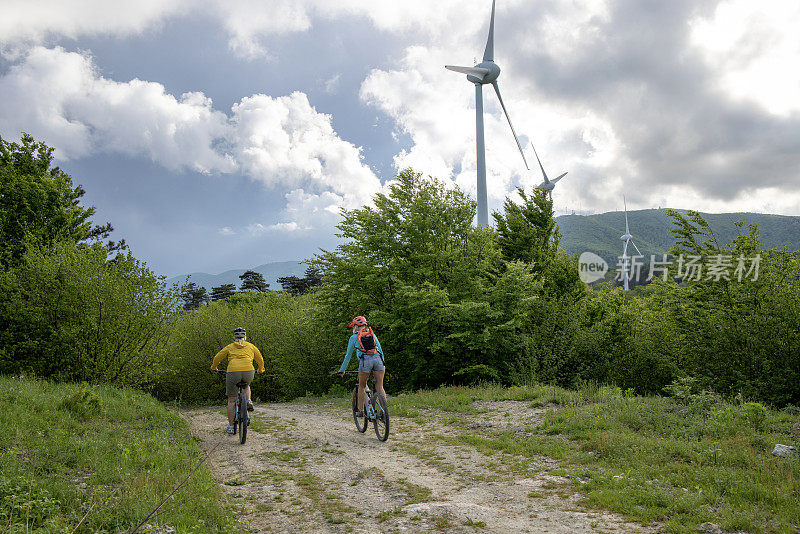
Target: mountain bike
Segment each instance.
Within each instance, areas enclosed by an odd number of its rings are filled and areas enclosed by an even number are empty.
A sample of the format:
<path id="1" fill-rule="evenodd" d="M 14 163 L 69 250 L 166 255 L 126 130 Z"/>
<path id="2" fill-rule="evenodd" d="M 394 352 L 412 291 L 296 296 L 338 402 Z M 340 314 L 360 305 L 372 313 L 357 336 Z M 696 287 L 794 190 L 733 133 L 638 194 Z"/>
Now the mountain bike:
<path id="1" fill-rule="evenodd" d="M 355 424 L 359 432 L 363 433 L 368 429 L 369 422 L 373 422 L 376 435 L 380 441 L 387 441 L 390 427 L 388 405 L 384 395 L 378 393 L 375 389 L 375 378 L 371 374 L 367 382 L 365 389 L 364 417 L 357 417 L 358 407 L 358 385 L 354 386 L 352 394 L 352 413 Z M 353 374 L 358 375 L 358 371 L 345 371 L 345 374 Z"/>
<path id="2" fill-rule="evenodd" d="M 237 385 L 237 395 L 235 407 L 234 421 L 233 423 L 234 435 L 238 433 L 240 444 L 246 443 L 247 431 L 250 419 L 247 409 L 247 399 L 243 389 L 249 384 L 241 380 Z M 226 375 L 226 371 L 217 370 L 216 374 Z"/>

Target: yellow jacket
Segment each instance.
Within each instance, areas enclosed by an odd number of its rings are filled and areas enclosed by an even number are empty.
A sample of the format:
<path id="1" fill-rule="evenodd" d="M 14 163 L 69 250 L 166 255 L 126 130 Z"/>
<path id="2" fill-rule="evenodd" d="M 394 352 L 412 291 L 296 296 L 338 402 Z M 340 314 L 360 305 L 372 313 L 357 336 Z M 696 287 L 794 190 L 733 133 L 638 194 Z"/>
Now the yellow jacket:
<path id="1" fill-rule="evenodd" d="M 255 359 L 261 372 L 265 372 L 263 357 L 257 348 L 251 343 L 245 341 L 243 347 L 235 342 L 228 345 L 215 355 L 211 368 L 216 369 L 219 364 L 223 359 L 228 358 L 227 372 L 254 370 L 253 361 Z"/>

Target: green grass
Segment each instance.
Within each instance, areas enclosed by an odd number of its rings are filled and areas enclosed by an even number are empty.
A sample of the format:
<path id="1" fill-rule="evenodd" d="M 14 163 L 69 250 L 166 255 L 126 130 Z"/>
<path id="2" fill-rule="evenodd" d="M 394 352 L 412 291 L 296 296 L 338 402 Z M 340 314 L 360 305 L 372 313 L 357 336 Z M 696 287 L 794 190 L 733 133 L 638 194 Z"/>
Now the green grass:
<path id="1" fill-rule="evenodd" d="M 388 394 L 391 416 L 430 420 L 429 425 L 445 422 L 465 430 L 456 436 L 434 436 L 441 443 L 472 447 L 489 455 L 503 453 L 534 460 L 543 455 L 560 460 L 560 468 L 550 475 L 570 475 L 576 489 L 584 495 L 586 505 L 614 511 L 644 524 L 659 523 L 666 532 L 691 533 L 701 523 L 711 521 L 730 531 L 793 533 L 800 530 L 800 458 L 782 459 L 769 454 L 776 442 L 800 447 L 800 416 L 796 413 L 774 411 L 753 403 L 727 403 L 712 395 L 680 400 L 664 397 L 636 397 L 615 387 L 603 387 L 587 382 L 574 391 L 547 385 L 514 386 L 448 387 L 412 393 Z M 523 435 L 515 431 L 476 434 L 468 429 L 469 419 L 460 425 L 458 418 L 479 418 L 487 408 L 474 405 L 477 401 L 528 401 L 531 408 L 547 408 L 536 421 L 518 421 L 527 428 Z M 349 398 L 327 397 L 303 400 L 349 410 Z M 530 499 L 543 497 L 539 492 L 532 492 Z M 414 455 L 413 446 L 403 448 Z M 561 488 L 543 488 L 550 492 Z"/>
<path id="2" fill-rule="evenodd" d="M 431 489 L 420 485 L 409 482 L 406 478 L 400 478 L 395 481 L 397 485 L 401 486 L 404 491 L 408 496 L 407 504 L 426 502 L 430 497 L 432 492 Z"/>
<path id="3" fill-rule="evenodd" d="M 556 405 L 573 406 L 599 399 L 608 394 L 606 389 L 588 383 L 581 390 L 573 391 L 553 386 L 543 385 L 517 386 L 507 388 L 497 385 L 488 385 L 481 387 L 471 387 L 449 386 L 431 390 L 423 390 L 409 394 L 399 394 L 389 397 L 390 414 L 394 416 L 407 417 L 420 417 L 420 410 L 429 409 L 455 413 L 480 413 L 486 409 L 477 408 L 473 403 L 483 401 L 530 401 L 533 408 L 552 404 Z"/>
<path id="4" fill-rule="evenodd" d="M 661 397 L 642 398 L 623 394 L 619 389 L 586 384 L 576 392 L 550 386 L 458 388 L 447 388 L 392 397 L 390 410 L 413 416 L 427 409 L 475 414 L 474 401 L 530 400 L 532 406 L 553 405 L 539 423 L 528 422 L 528 433 L 500 432 L 485 436 L 466 431 L 455 437 L 437 437 L 442 442 L 474 447 L 488 454 L 500 452 L 532 458 L 543 455 L 565 461 L 560 472 L 571 476 L 588 505 L 611 510 L 643 523 L 660 522 L 667 532 L 690 533 L 701 523 L 708 521 L 720 524 L 724 530 L 765 531 L 794 533 L 800 526 L 800 460 L 776 458 L 770 454 L 775 442 L 799 446 L 800 416 L 769 410 L 753 403 L 732 404 L 716 399 L 698 405 Z"/>
<path id="5" fill-rule="evenodd" d="M 0 530 L 13 533 L 26 532 L 71 533 L 90 509 L 78 532 L 117 532 L 127 530 L 138 524 L 197 464 L 203 455 L 189 433 L 185 422 L 149 395 L 125 389 L 50 383 L 46 381 L 0 377 Z M 179 532 L 239 532 L 219 502 L 219 486 L 205 467 L 201 467 L 148 523 L 172 524 Z"/>

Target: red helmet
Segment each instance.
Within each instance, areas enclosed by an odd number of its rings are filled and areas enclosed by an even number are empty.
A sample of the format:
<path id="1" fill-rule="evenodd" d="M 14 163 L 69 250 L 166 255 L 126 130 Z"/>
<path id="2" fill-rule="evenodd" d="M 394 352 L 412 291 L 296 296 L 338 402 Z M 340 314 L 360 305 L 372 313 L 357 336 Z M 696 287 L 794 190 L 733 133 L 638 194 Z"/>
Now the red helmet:
<path id="1" fill-rule="evenodd" d="M 356 316 L 352 321 L 349 326 L 349 327 L 360 326 L 366 326 L 367 324 L 366 318 L 362 316 Z"/>

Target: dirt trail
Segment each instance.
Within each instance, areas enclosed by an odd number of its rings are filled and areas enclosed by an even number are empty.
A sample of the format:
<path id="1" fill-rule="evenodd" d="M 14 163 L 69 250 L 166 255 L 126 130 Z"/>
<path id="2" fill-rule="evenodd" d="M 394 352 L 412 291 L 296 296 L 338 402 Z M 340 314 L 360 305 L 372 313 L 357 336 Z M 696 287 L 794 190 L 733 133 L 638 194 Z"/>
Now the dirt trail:
<path id="1" fill-rule="evenodd" d="M 236 437 L 223 435 L 225 420 L 221 407 L 182 411 L 206 451 L 219 444 L 210 458 L 210 468 L 221 484 L 229 502 L 254 532 L 548 532 L 560 533 L 603 532 L 651 532 L 606 512 L 585 509 L 577 504 L 579 497 L 568 479 L 547 473 L 558 465 L 548 458 L 532 460 L 500 453 L 485 454 L 465 444 L 447 444 L 448 427 L 443 422 L 450 415 L 428 412 L 416 419 L 393 417 L 389 441 L 379 443 L 371 426 L 365 434 L 359 434 L 343 406 L 331 404 L 322 405 L 302 404 L 261 404 L 256 407 L 246 445 L 241 446 Z M 513 422 L 538 416 L 526 403 L 494 403 L 489 412 L 466 416 L 467 426 L 479 435 L 493 428 L 514 428 Z"/>

